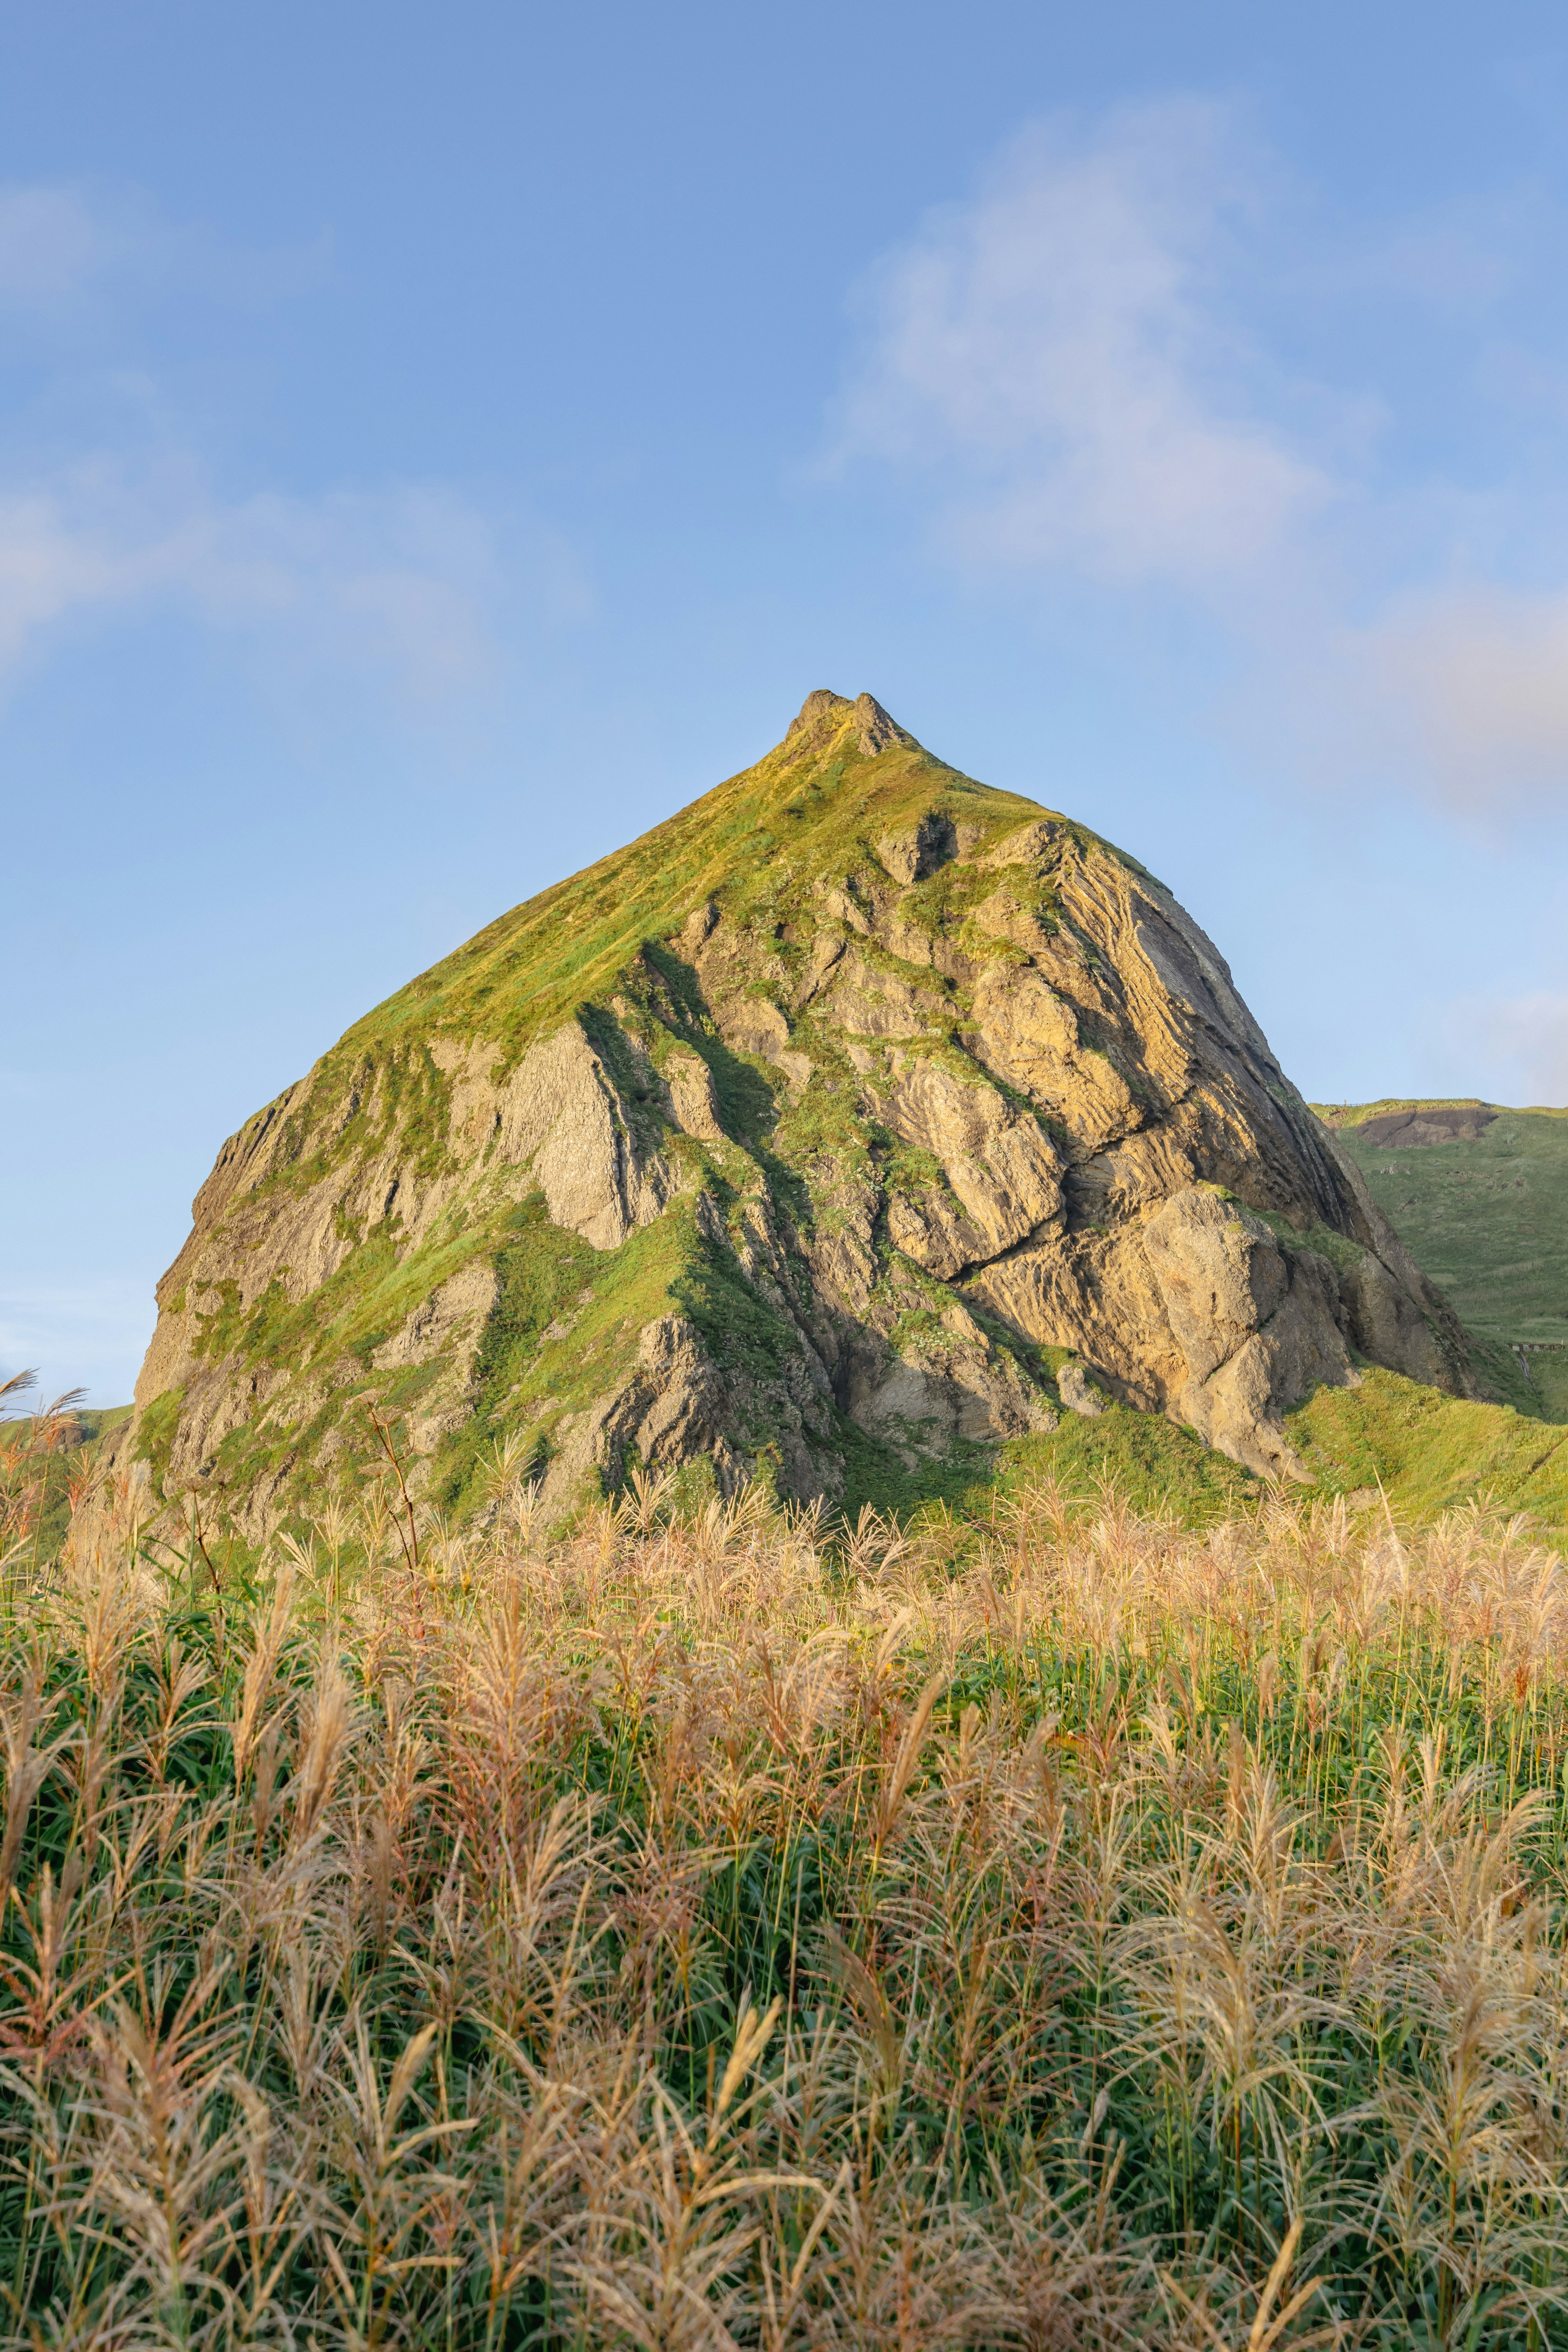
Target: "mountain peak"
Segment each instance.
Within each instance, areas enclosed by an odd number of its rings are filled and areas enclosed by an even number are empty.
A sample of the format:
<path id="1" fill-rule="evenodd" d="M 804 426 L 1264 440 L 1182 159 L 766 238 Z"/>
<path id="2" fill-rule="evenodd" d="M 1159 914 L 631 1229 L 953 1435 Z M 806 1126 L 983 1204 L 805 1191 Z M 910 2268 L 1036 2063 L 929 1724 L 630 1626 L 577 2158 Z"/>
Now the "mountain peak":
<path id="1" fill-rule="evenodd" d="M 863 691 L 853 703 L 846 697 L 830 689 L 816 689 L 807 696 L 798 714 L 789 726 L 784 740 L 786 743 L 802 731 L 814 730 L 825 718 L 838 725 L 853 722 L 857 728 L 861 750 L 868 756 L 895 744 L 911 740 L 871 694 Z"/>
<path id="2" fill-rule="evenodd" d="M 1080 824 L 949 768 L 900 729 L 874 698 L 816 689 L 776 750 L 629 845 L 517 908 L 365 1018 L 226 1146 L 195 1207 L 195 1228 L 165 1281 L 133 1420 L 110 1440 L 107 1466 L 134 1467 L 161 1510 L 195 1491 L 247 1538 L 359 1490 L 371 1467 L 368 1407 L 403 1418 L 419 1490 L 457 1516 L 489 1506 L 498 1447 L 563 1511 L 645 1463 L 720 1484 L 762 1475 L 798 1498 L 938 1493 L 944 1479 L 983 1475 L 984 1449 L 1116 1401 L 1168 1415 L 1258 1473 L 1300 1476 L 1281 1414 L 1314 1385 L 1354 1380 L 1349 1349 L 1439 1386 L 1468 1383 L 1465 1336 L 1276 1063 L 1217 951 L 1159 883 Z"/>
<path id="3" fill-rule="evenodd" d="M 849 698 L 831 689 L 816 689 L 808 694 L 798 713 L 786 730 L 786 741 L 829 712 L 851 708 Z"/>

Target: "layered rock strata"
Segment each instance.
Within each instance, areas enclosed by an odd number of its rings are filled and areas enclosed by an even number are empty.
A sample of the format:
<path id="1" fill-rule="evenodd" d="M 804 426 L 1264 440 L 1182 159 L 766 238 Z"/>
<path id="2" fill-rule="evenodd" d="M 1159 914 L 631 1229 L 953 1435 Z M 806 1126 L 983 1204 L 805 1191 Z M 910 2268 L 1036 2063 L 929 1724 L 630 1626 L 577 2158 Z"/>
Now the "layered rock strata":
<path id="1" fill-rule="evenodd" d="M 815 692 L 774 752 L 628 849 L 530 901 L 377 1011 L 226 1145 L 195 1203 L 193 1234 L 159 1288 L 159 1322 L 110 1472 L 141 1481 L 149 1510 L 203 1506 L 249 1535 L 353 1489 L 367 1471 L 371 1412 L 397 1414 L 430 1495 L 457 1510 L 485 1508 L 510 1476 L 541 1476 L 552 1507 L 647 1465 L 709 1464 L 721 1487 L 764 1469 L 786 1495 L 836 1498 L 866 1447 L 905 1473 L 1117 1402 L 1170 1415 L 1261 1475 L 1302 1476 L 1282 1416 L 1318 1384 L 1354 1381 L 1356 1356 L 1461 1393 L 1469 1390 L 1465 1334 L 1377 1212 L 1359 1174 L 1282 1073 L 1215 948 L 1160 882 L 1077 822 L 977 784 L 929 754 L 873 700 Z"/>

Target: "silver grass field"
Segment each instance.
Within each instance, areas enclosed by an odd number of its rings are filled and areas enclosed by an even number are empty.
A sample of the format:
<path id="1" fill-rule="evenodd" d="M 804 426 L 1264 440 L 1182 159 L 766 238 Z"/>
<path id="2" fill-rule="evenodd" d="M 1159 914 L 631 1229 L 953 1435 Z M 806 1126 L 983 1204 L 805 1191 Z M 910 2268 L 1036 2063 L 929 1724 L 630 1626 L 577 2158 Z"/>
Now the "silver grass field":
<path id="1" fill-rule="evenodd" d="M 242 1561 L 192 1516 L 178 1541 L 153 1542 L 123 1494 L 115 1542 L 50 1562 L 37 1536 L 59 1425 L 44 1414 L 0 1446 L 0 1719 L 6 1792 L 0 1863 L 0 2341 L 19 2347 L 773 2347 L 1568 2346 L 1568 1575 L 1527 1524 L 1479 1511 L 1407 1528 L 1384 1505 L 1275 1498 L 1199 1533 L 1132 1513 L 1114 1492 L 1035 1491 L 976 1526 L 932 1515 L 910 1528 L 778 1515 L 753 1495 L 679 1516 L 657 1478 L 552 1538 L 501 1454 L 489 1528 L 457 1534 L 405 1500 L 395 1457 L 360 1507 Z"/>

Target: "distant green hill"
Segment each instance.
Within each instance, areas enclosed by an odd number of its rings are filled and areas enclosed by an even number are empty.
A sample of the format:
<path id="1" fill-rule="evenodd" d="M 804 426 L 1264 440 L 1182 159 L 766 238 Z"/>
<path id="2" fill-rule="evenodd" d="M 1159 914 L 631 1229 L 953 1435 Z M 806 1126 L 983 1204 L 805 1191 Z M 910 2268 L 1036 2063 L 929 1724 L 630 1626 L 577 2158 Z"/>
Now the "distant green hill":
<path id="1" fill-rule="evenodd" d="M 110 1408 L 79 1408 L 64 1412 L 52 1424 L 57 1431 L 56 1444 L 64 1451 L 92 1442 L 126 1421 L 135 1408 L 127 1404 Z M 6 1418 L 0 1425 L 5 1440 L 30 1449 L 37 1434 L 52 1425 L 24 1414 Z"/>
<path id="2" fill-rule="evenodd" d="M 81 1432 L 81 1443 L 90 1442 L 129 1419 L 134 1408 L 128 1403 L 111 1408 L 82 1409 L 73 1416 Z"/>
<path id="3" fill-rule="evenodd" d="M 83 1466 L 79 1451 L 128 1421 L 134 1408 L 129 1404 L 111 1408 L 79 1409 L 57 1419 L 40 1421 L 27 1415 L 0 1419 L 0 1490 L 12 1501 L 29 1490 L 39 1509 L 33 1535 L 27 1538 L 27 1548 L 40 1559 L 57 1555 L 69 1525 L 69 1486 Z"/>
<path id="4" fill-rule="evenodd" d="M 1364 1173 L 1375 1199 L 1427 1275 L 1444 1288 L 1468 1328 L 1483 1343 L 1485 1367 L 1506 1399 L 1523 1412 L 1555 1421 L 1568 1421 L 1568 1110 L 1539 1107 L 1511 1108 L 1476 1100 L 1403 1098 L 1359 1106 L 1312 1106 L 1335 1129 Z"/>
<path id="5" fill-rule="evenodd" d="M 129 1419 L 134 1406 L 127 1404 L 110 1408 L 79 1408 L 62 1416 L 59 1444 L 67 1450 L 93 1441 Z M 37 1423 L 29 1416 L 21 1415 L 4 1423 L 6 1436 L 30 1447 Z"/>

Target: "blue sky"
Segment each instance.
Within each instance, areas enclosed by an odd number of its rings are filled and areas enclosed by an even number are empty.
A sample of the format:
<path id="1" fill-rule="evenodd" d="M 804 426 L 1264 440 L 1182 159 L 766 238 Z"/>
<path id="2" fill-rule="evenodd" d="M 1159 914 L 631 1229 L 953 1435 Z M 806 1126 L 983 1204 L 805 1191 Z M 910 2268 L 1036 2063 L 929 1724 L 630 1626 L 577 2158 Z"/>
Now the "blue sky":
<path id="1" fill-rule="evenodd" d="M 1289 1073 L 1315 1098 L 1420 1090 L 1568 1100 L 1568 33 L 1546 5 L 1001 5 L 648 8 L 58 1 L 0 7 L 0 771 L 6 859 L 0 1364 L 124 1399 L 152 1324 L 151 1294 L 221 1141 L 373 1003 L 505 908 L 654 823 L 776 741 L 808 688 L 871 689 L 918 737 L 972 773 L 1069 810 L 1142 856 L 1215 935 Z"/>

